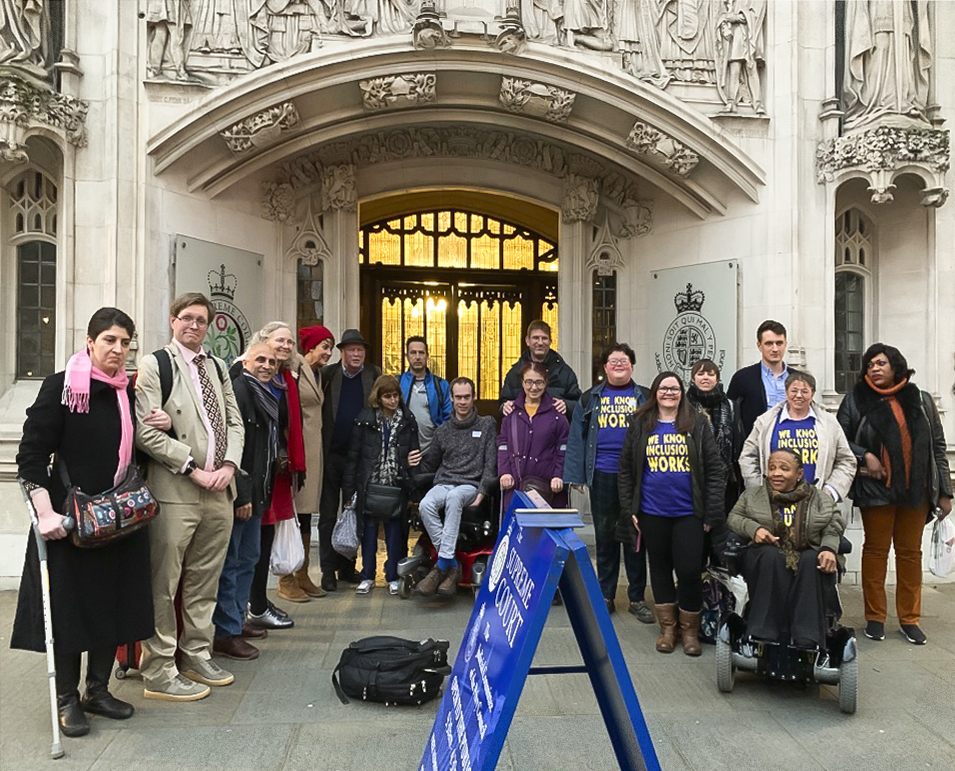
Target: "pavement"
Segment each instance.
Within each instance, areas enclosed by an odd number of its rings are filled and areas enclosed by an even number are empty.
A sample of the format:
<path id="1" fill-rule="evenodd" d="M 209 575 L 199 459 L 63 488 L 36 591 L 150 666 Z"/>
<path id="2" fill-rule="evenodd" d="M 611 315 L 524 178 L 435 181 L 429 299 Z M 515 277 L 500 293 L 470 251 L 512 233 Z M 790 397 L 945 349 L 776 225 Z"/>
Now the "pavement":
<path id="1" fill-rule="evenodd" d="M 449 639 L 455 656 L 473 604 L 470 592 L 462 589 L 454 599 L 393 598 L 381 584 L 367 597 L 348 589 L 305 604 L 280 603 L 294 615 L 296 627 L 260 642 L 261 658 L 252 662 L 219 661 L 235 674 L 235 682 L 201 701 L 183 704 L 143 700 L 141 679 L 113 680 L 113 693 L 136 706 L 132 720 L 119 722 L 93 716 L 89 736 L 63 740 L 66 757 L 51 761 L 45 656 L 8 649 L 16 592 L 0 592 L 0 771 L 317 771 L 416 771 L 439 701 L 418 707 L 392 707 L 363 703 L 340 704 L 329 680 L 342 650 L 354 639 L 377 634 Z M 678 652 L 668 656 L 654 652 L 656 630 L 623 611 L 611 617 L 664 771 L 757 771 L 955 770 L 955 585 L 925 585 L 923 625 L 930 643 L 919 648 L 904 641 L 890 617 L 885 641 L 877 643 L 860 636 L 859 706 L 855 716 L 840 714 L 835 687 L 769 683 L 753 675 L 738 674 L 734 693 L 720 694 L 715 687 L 714 648 L 705 645 L 703 656 L 694 660 Z M 498 767 L 518 771 L 606 771 L 617 767 L 587 676 L 578 674 L 532 676 L 527 680 Z M 552 608 L 535 660 L 536 665 L 580 664 L 576 643 L 563 607 Z M 857 587 L 843 588 L 846 625 L 863 626 L 861 593 Z M 616 604 L 627 607 L 622 586 Z"/>

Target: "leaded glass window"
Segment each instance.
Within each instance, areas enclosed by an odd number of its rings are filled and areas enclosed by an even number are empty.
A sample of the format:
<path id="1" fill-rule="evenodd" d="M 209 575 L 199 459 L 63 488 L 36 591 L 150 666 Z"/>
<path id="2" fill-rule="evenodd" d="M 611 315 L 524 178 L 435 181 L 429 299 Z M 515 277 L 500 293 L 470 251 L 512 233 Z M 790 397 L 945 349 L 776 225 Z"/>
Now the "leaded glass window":
<path id="1" fill-rule="evenodd" d="M 17 358 L 16 377 L 21 378 L 42 378 L 54 372 L 56 283 L 56 248 L 54 244 L 33 239 L 17 246 L 18 279 Z"/>
<path id="2" fill-rule="evenodd" d="M 858 377 L 865 348 L 867 316 L 867 293 L 875 256 L 874 225 L 859 209 L 850 209 L 840 216 L 836 224 L 835 285 L 835 388 L 837 392 L 846 393 L 852 388 Z"/>
<path id="3" fill-rule="evenodd" d="M 616 312 L 617 298 L 616 294 L 617 280 L 617 272 L 613 271 L 606 275 L 601 275 L 594 270 L 592 286 L 593 311 L 592 318 L 592 374 L 594 383 L 603 381 L 604 373 L 601 364 L 601 358 L 603 351 L 617 341 L 617 327 Z"/>

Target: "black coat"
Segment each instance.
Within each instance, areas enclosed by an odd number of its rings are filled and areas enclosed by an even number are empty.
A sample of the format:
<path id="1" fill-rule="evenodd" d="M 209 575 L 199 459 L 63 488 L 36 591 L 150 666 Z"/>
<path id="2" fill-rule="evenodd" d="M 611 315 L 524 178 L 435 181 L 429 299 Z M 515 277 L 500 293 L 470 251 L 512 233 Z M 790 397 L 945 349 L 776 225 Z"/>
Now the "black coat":
<path id="1" fill-rule="evenodd" d="M 704 415 L 696 415 L 694 427 L 687 437 L 687 443 L 694 511 L 695 515 L 704 523 L 716 529 L 725 522 L 726 515 L 724 507 L 725 467 L 708 421 Z M 631 520 L 631 515 L 639 516 L 643 475 L 649 434 L 638 417 L 634 417 L 629 425 L 620 456 L 618 474 L 618 492 L 621 509 L 617 529 L 617 538 L 630 543 L 636 536 Z"/>
<path id="2" fill-rule="evenodd" d="M 357 491 L 357 501 L 356 512 L 360 522 L 363 514 L 366 486 L 379 463 L 382 441 L 381 426 L 377 419 L 375 409 L 365 408 L 356 419 L 343 479 L 343 500 L 348 501 Z M 397 443 L 398 486 L 410 493 L 414 487 L 411 471 L 408 466 L 408 456 L 411 451 L 419 449 L 418 429 L 414 416 L 402 405 L 402 420 L 398 430 Z"/>
<path id="3" fill-rule="evenodd" d="M 57 652 L 65 654 L 113 647 L 151 637 L 154 633 L 149 542 L 148 527 L 108 545 L 86 550 L 74 546 L 69 538 L 47 541 L 52 617 Z M 114 486 L 121 432 L 120 414 L 114 389 L 101 381 L 91 381 L 89 413 L 71 412 L 60 403 L 65 373 L 59 372 L 46 378 L 33 405 L 29 408 L 16 461 L 21 478 L 49 490 L 53 508 L 62 514 L 66 491 L 59 479 L 58 464 L 65 462 L 72 483 L 88 494 L 95 495 Z M 45 651 L 40 578 L 37 549 L 32 532 L 29 536 L 10 647 L 38 651 Z M 52 454 L 58 458 L 52 476 L 47 469 Z M 129 392 L 132 416 L 135 422 L 134 394 L 131 386 Z"/>
<path id="4" fill-rule="evenodd" d="M 323 445 L 326 461 L 330 452 L 332 436 L 338 412 L 343 376 L 343 366 L 340 361 L 333 364 L 327 365 L 321 369 L 321 381 L 323 385 L 324 399 L 322 410 L 322 423 Z M 359 376 L 361 380 L 364 397 L 363 401 L 366 405 L 374 382 L 382 375 L 380 368 L 367 362 Z"/>
<path id="5" fill-rule="evenodd" d="M 566 415 L 569 422 L 572 418 L 573 411 L 581 397 L 577 376 L 556 351 L 550 350 L 544 359 L 543 363 L 548 373 L 548 380 L 546 392 L 554 398 L 564 400 L 567 408 Z M 499 404 L 513 400 L 523 393 L 520 370 L 523 365 L 531 361 L 530 349 L 525 349 L 522 355 L 507 373 L 500 392 Z"/>
<path id="6" fill-rule="evenodd" d="M 752 431 L 755 420 L 769 408 L 763 383 L 761 370 L 762 362 L 757 363 L 742 368 L 733 375 L 727 391 L 727 397 L 735 403 L 743 429 L 743 441 L 747 438 Z M 798 371 L 789 368 L 788 372 L 792 374 Z"/>
<path id="7" fill-rule="evenodd" d="M 236 476 L 237 494 L 234 504 L 235 508 L 252 503 L 252 516 L 260 516 L 268 510 L 271 498 L 274 475 L 274 469 L 268 467 L 268 423 L 267 418 L 257 404 L 249 383 L 240 370 L 233 378 L 233 389 L 245 430 L 245 437 L 241 467 L 241 473 Z M 282 446 L 282 436 L 287 429 L 288 419 L 287 399 L 280 399 L 279 404 L 279 445 Z"/>
<path id="8" fill-rule="evenodd" d="M 907 491 L 903 485 L 893 484 L 891 489 L 885 486 L 885 482 L 857 475 L 849 494 L 855 505 L 861 508 L 899 504 L 919 506 L 926 497 L 932 505 L 937 505 L 940 496 L 953 497 L 944 433 L 937 408 L 931 395 L 918 389 L 914 383 L 908 383 L 896 395 L 905 416 L 913 444 L 910 485 Z M 838 411 L 837 418 L 860 465 L 864 465 L 864 453 L 871 452 L 881 461 L 885 445 L 894 469 L 901 469 L 903 465 L 899 430 L 888 400 L 872 390 L 864 380 L 860 380 L 845 397 Z"/>

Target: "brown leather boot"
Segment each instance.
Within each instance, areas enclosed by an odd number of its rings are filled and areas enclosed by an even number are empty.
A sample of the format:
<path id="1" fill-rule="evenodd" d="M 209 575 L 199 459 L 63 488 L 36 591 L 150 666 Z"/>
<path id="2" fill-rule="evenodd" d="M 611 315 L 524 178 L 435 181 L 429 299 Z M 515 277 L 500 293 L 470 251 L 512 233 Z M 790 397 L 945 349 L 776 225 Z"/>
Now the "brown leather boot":
<path id="1" fill-rule="evenodd" d="M 294 602 L 308 602 L 311 598 L 300 587 L 295 575 L 280 576 L 277 592 L 278 596 L 283 599 Z"/>
<path id="2" fill-rule="evenodd" d="M 676 645 L 677 633 L 677 607 L 675 603 L 670 603 L 666 604 L 658 604 L 654 605 L 656 614 L 660 627 L 661 633 L 656 642 L 656 651 L 664 653 L 672 653 Z"/>
<path id="3" fill-rule="evenodd" d="M 302 535 L 305 558 L 302 567 L 294 575 L 299 587 L 310 597 L 322 597 L 326 596 L 326 591 L 313 583 L 308 573 L 310 561 L 310 547 L 311 535 L 310 532 Z"/>
<path id="4" fill-rule="evenodd" d="M 680 609 L 679 612 L 679 622 L 683 648 L 686 655 L 691 656 L 701 656 L 702 650 L 699 640 L 699 635 L 701 620 L 701 612 L 690 612 Z"/>

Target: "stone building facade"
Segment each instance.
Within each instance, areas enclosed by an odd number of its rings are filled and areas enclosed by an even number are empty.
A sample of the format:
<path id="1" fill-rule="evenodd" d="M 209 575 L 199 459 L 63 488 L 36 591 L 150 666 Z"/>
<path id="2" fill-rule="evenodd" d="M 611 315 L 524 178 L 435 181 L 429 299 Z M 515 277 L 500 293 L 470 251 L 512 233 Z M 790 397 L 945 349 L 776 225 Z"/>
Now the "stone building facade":
<path id="1" fill-rule="evenodd" d="M 255 311 L 229 315 L 237 335 L 217 342 L 235 350 L 244 333 L 271 319 L 321 321 L 335 331 L 357 326 L 376 338 L 375 354 L 388 369 L 399 365 L 393 342 L 411 330 L 427 332 L 445 373 L 477 372 L 488 401 L 520 342 L 523 323 L 539 315 L 554 321 L 560 352 L 587 383 L 603 340 L 628 340 L 637 352 L 639 380 L 651 379 L 660 361 L 659 323 L 696 310 L 701 300 L 659 297 L 657 278 L 674 269 L 691 284 L 702 266 L 724 263 L 733 276 L 714 300 L 732 330 L 718 343 L 729 364 L 755 361 L 754 330 L 764 318 L 779 318 L 789 328 L 790 360 L 817 376 L 821 402 L 833 409 L 855 377 L 861 351 L 876 339 L 899 345 L 941 407 L 950 447 L 955 440 L 955 328 L 948 309 L 955 292 L 955 208 L 949 203 L 950 127 L 955 116 L 955 3 L 916 0 L 190 0 L 0 0 L 0 576 L 18 576 L 25 528 L 13 463 L 23 417 L 43 375 L 60 368 L 82 342 L 88 317 L 102 304 L 123 307 L 139 324 L 134 359 L 168 339 L 167 306 L 198 247 L 216 264 L 220 255 L 254 255 L 253 281 L 214 265 L 202 289 L 232 309 L 239 280 Z M 705 328 L 677 335 L 676 361 L 709 350 Z"/>

